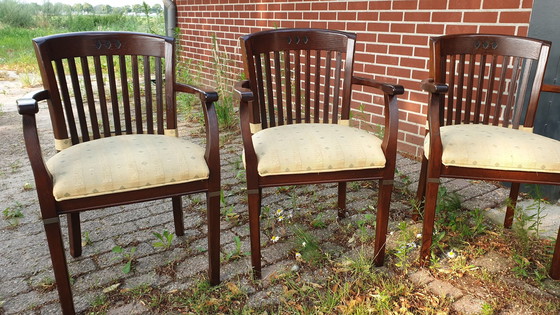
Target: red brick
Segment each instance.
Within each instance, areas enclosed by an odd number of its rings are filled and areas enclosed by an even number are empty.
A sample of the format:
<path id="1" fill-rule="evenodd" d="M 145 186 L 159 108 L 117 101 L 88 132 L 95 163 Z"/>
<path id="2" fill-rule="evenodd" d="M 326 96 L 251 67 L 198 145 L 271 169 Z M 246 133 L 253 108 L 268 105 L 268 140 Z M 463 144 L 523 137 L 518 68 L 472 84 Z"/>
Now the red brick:
<path id="1" fill-rule="evenodd" d="M 414 68 L 423 69 L 426 67 L 426 60 L 424 59 L 416 58 L 405 56 L 406 57 L 401 57 L 400 64 L 401 66 L 406 67 Z"/>
<path id="2" fill-rule="evenodd" d="M 444 26 L 445 25 L 441 24 L 429 23 L 431 24 L 418 24 L 417 27 L 416 34 L 429 34 L 434 35 L 443 34 L 444 30 Z"/>
<path id="3" fill-rule="evenodd" d="M 414 80 L 418 80 L 418 82 L 422 82 L 421 81 L 428 78 L 429 76 L 429 72 L 427 68 L 426 70 L 426 66 L 423 68 L 417 68 L 422 70 L 413 70 L 412 73 L 411 78 Z M 401 59 L 401 65 L 403 64 L 403 60 L 404 58 Z M 420 89 L 420 85 L 419 84 L 418 89 Z"/>
<path id="4" fill-rule="evenodd" d="M 311 27 L 314 28 L 323 28 L 323 29 L 327 28 L 327 22 L 323 21 L 311 21 Z"/>
<path id="5" fill-rule="evenodd" d="M 340 20 L 347 21 L 356 21 L 357 14 L 355 13 L 357 12 L 351 12 L 348 11 L 344 12 L 338 12 L 337 14 L 337 18 L 340 22 Z"/>
<path id="6" fill-rule="evenodd" d="M 296 3 L 295 8 L 295 10 L 300 11 L 309 11 L 311 8 L 311 4 L 306 2 L 301 2 L 303 3 Z"/>
<path id="7" fill-rule="evenodd" d="M 483 3 L 483 9 L 516 9 L 520 7 L 521 1 L 522 0 L 495 0 L 493 1 L 489 0 L 485 0 Z"/>
<path id="8" fill-rule="evenodd" d="M 410 56 L 413 54 L 413 48 L 409 46 L 390 45 L 389 48 L 389 54 L 393 55 Z"/>
<path id="9" fill-rule="evenodd" d="M 310 28 L 310 23 L 311 25 L 310 21 L 302 20 L 298 20 L 300 21 L 295 21 L 295 27 L 300 28 Z"/>
<path id="10" fill-rule="evenodd" d="M 482 0 L 468 0 L 470 1 L 464 0 L 449 0 L 448 10 L 449 9 L 480 9 Z"/>
<path id="11" fill-rule="evenodd" d="M 272 11 L 280 11 L 281 9 L 281 8 L 280 4 L 275 4 L 269 3 L 271 4 L 268 4 L 267 10 Z"/>
<path id="12" fill-rule="evenodd" d="M 480 12 L 465 12 L 463 21 L 469 23 L 495 23 L 497 22 L 498 12 L 489 12 L 484 11 Z"/>
<path id="13" fill-rule="evenodd" d="M 357 15 L 357 19 L 360 21 L 378 21 L 379 19 L 379 12 L 374 12 L 368 11 L 366 12 L 358 12 Z"/>
<path id="14" fill-rule="evenodd" d="M 313 2 L 312 5 L 312 10 L 327 10 L 328 8 L 328 3 L 324 2 Z"/>
<path id="15" fill-rule="evenodd" d="M 308 12 L 303 12 L 303 19 L 311 21 L 318 20 L 319 18 L 319 14 L 318 12 L 314 12 L 310 11 Z"/>
<path id="16" fill-rule="evenodd" d="M 403 44 L 416 45 L 428 45 L 428 36 L 418 35 L 406 35 L 406 34 L 402 36 L 402 42 Z"/>
<path id="17" fill-rule="evenodd" d="M 529 12 L 523 12 L 515 11 L 513 12 L 501 12 L 499 18 L 499 22 L 502 23 L 527 23 L 530 21 L 530 17 L 531 13 Z"/>
<path id="18" fill-rule="evenodd" d="M 439 10 L 446 9 L 447 7 L 447 0 L 420 0 L 419 3 L 419 9 L 422 10 Z"/>
<path id="19" fill-rule="evenodd" d="M 295 9 L 295 4 L 293 3 L 282 3 L 281 8 L 282 11 L 294 11 Z"/>
<path id="20" fill-rule="evenodd" d="M 409 78 L 411 73 L 411 71 L 412 70 L 398 67 L 387 67 L 387 74 L 388 76 L 399 77 Z"/>
<path id="21" fill-rule="evenodd" d="M 368 42 L 376 42 L 377 40 L 377 35 L 376 33 L 366 32 L 360 32 L 358 33 L 357 34 L 357 42 L 363 42 L 361 43 Z"/>
<path id="22" fill-rule="evenodd" d="M 346 31 L 356 32 L 365 31 L 366 25 L 366 23 L 362 22 L 347 22 L 346 25 Z"/>
<path id="23" fill-rule="evenodd" d="M 533 0 L 523 0 L 522 7 L 523 8 L 533 8 Z"/>
<path id="24" fill-rule="evenodd" d="M 409 133 L 406 134 L 405 135 L 405 139 L 407 143 L 415 144 L 419 146 L 424 144 L 424 137 Z"/>
<path id="25" fill-rule="evenodd" d="M 376 58 L 376 63 L 380 64 L 389 65 L 398 65 L 399 59 L 398 57 L 386 55 L 378 55 Z"/>
<path id="26" fill-rule="evenodd" d="M 414 33 L 415 31 L 415 24 L 394 23 L 393 23 L 391 23 L 390 30 L 394 33 Z"/>
<path id="27" fill-rule="evenodd" d="M 369 63 L 364 65 L 364 72 L 370 74 L 384 74 L 386 69 L 386 67 L 376 63 Z"/>
<path id="28" fill-rule="evenodd" d="M 403 152 L 409 154 L 413 156 L 417 156 L 417 150 L 419 149 L 418 146 L 416 146 L 409 144 L 401 142 L 398 142 L 397 146 L 397 150 L 400 152 Z"/>
<path id="29" fill-rule="evenodd" d="M 330 2 L 328 8 L 332 11 L 342 11 L 347 9 L 347 3 L 346 1 L 343 1 L 339 2 Z"/>
<path id="30" fill-rule="evenodd" d="M 393 1 L 392 8 L 394 10 L 406 10 L 417 9 L 418 5 L 418 1 L 416 0 L 402 0 L 400 1 Z"/>
<path id="31" fill-rule="evenodd" d="M 303 13 L 301 12 L 288 12 L 288 19 L 297 20 L 301 20 L 303 16 Z"/>
<path id="32" fill-rule="evenodd" d="M 360 1 L 358 2 L 348 2 L 348 10 L 368 10 L 368 1 Z"/>
<path id="33" fill-rule="evenodd" d="M 399 130 L 406 132 L 416 134 L 420 134 L 418 133 L 419 129 L 419 126 L 415 124 L 411 124 L 407 122 L 402 121 L 400 122 L 399 123 Z M 399 102 L 399 107 L 407 103 L 403 102 Z"/>
<path id="34" fill-rule="evenodd" d="M 356 92 L 356 91 L 352 93 L 352 99 L 356 101 L 361 102 L 372 103 L 372 101 L 373 99 L 371 94 L 369 94 L 361 92 Z"/>
<path id="35" fill-rule="evenodd" d="M 384 43 L 401 43 L 401 36 L 396 34 L 379 34 L 378 37 L 378 41 Z"/>
<path id="36" fill-rule="evenodd" d="M 403 13 L 401 12 L 380 12 L 380 20 L 383 21 L 402 21 L 403 19 Z"/>
<path id="37" fill-rule="evenodd" d="M 336 21 L 328 21 L 327 24 L 329 29 L 336 30 L 345 30 L 345 23 L 343 22 L 339 22 L 335 20 Z"/>
<path id="38" fill-rule="evenodd" d="M 510 35 L 514 35 L 515 33 L 515 26 L 510 26 L 490 25 L 482 25 L 484 26 L 480 26 L 479 31 L 481 33 L 490 33 L 497 34 Z"/>
<path id="39" fill-rule="evenodd" d="M 320 19 L 324 21 L 335 21 L 336 19 L 337 13 L 335 12 L 320 12 Z"/>
<path id="40" fill-rule="evenodd" d="M 516 35 L 521 36 L 527 36 L 528 34 L 528 27 L 526 26 L 518 26 L 518 31 L 517 29 Z"/>
<path id="41" fill-rule="evenodd" d="M 426 116 L 424 115 L 419 114 L 411 112 L 407 112 L 407 121 L 409 121 L 421 125 L 425 124 L 426 120 Z"/>
<path id="42" fill-rule="evenodd" d="M 454 24 L 450 24 L 448 25 L 447 25 L 445 34 L 451 34 L 472 33 L 477 33 L 479 28 L 475 25 L 470 25 Z"/>
<path id="43" fill-rule="evenodd" d="M 288 13 L 286 12 L 275 12 L 274 14 L 274 18 L 278 20 L 285 19 L 287 19 L 288 15 Z"/>
<path id="44" fill-rule="evenodd" d="M 365 46 L 367 47 L 366 51 L 372 53 L 379 53 L 384 54 L 388 53 L 388 45 L 383 44 L 379 43 L 369 43 Z"/>
<path id="45" fill-rule="evenodd" d="M 373 32 L 388 32 L 389 30 L 389 23 L 380 23 L 368 22 L 367 25 L 367 30 Z"/>
<path id="46" fill-rule="evenodd" d="M 462 18 L 462 13 L 460 12 L 450 12 L 446 11 L 442 12 L 441 11 L 439 12 L 433 12 L 432 15 L 432 22 L 461 22 Z"/>
<path id="47" fill-rule="evenodd" d="M 388 1 L 369 1 L 369 10 L 387 10 L 391 9 L 392 0 Z"/>
<path id="48" fill-rule="evenodd" d="M 412 11 L 414 12 L 405 12 L 405 14 L 404 21 L 411 22 L 417 21 L 420 22 L 430 22 L 430 13 L 428 12 L 416 12 Z"/>

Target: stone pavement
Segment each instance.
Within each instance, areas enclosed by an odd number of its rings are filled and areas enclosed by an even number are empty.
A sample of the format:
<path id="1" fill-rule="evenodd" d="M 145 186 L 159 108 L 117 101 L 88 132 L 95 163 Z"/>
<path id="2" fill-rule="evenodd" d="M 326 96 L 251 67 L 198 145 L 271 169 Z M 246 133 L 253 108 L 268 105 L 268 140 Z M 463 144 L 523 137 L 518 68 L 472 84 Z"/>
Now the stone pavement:
<path id="1" fill-rule="evenodd" d="M 184 198 L 186 236 L 175 238 L 170 249 L 157 248 L 151 245 L 156 240 L 152 232 L 173 231 L 171 204 L 168 200 L 151 202 L 87 212 L 82 215 L 82 229 L 86 243 L 81 257 L 75 259 L 68 256 L 69 267 L 73 282 L 74 301 L 78 312 L 84 312 L 91 307 L 103 290 L 116 283 L 120 284 L 119 289 L 136 287 L 145 284 L 158 287 L 163 292 L 187 288 L 205 276 L 207 266 L 205 212 L 205 198 L 202 194 Z M 20 209 L 25 216 L 17 222 L 0 218 L 0 314 L 56 314 L 60 312 L 56 290 L 52 290 L 53 275 L 35 191 L 33 178 L 24 149 L 19 116 L 13 112 L 5 112 L 0 118 L 0 132 L 9 133 L 17 140 L 8 145 L 2 145 L 0 167 L 0 209 Z M 239 135 L 233 131 L 221 134 L 222 185 L 225 204 L 222 209 L 221 238 L 223 257 L 233 252 L 249 252 L 249 244 L 244 176 L 240 154 L 242 149 Z M 336 185 L 320 185 L 316 187 L 307 186 L 265 189 L 263 203 L 271 212 L 277 209 L 296 210 L 312 202 L 316 213 L 304 208 L 300 210 L 311 219 L 321 217 L 323 221 L 332 223 L 313 231 L 323 246 L 340 257 L 351 252 L 351 248 L 344 248 L 328 240 L 336 226 Z M 290 233 L 285 233 L 285 238 L 277 243 L 267 242 L 267 237 L 263 234 L 263 271 L 265 279 L 259 289 L 247 286 L 250 306 L 259 307 L 281 303 L 269 294 L 279 289 L 266 277 L 282 268 L 290 268 L 296 263 L 289 253 L 293 246 Z M 462 195 L 465 208 L 498 209 L 487 212 L 500 213 L 499 206 L 508 195 L 507 189 L 491 183 L 462 180 L 443 180 L 447 190 Z M 479 313 L 482 309 L 485 300 L 471 292 L 460 289 L 447 282 L 435 279 L 425 268 L 408 276 L 412 284 L 425 287 L 436 295 L 445 295 L 453 299 L 453 309 L 460 313 Z M 371 186 L 349 184 L 348 200 L 349 221 L 363 218 L 362 211 L 375 205 L 377 189 Z M 399 156 L 398 163 L 397 187 L 402 190 L 415 191 L 420 167 L 417 161 Z M 244 283 L 249 283 L 250 260 L 245 256 L 240 259 L 223 261 L 221 273 L 222 280 L 239 279 Z M 513 265 L 506 258 L 490 252 L 473 263 L 492 272 L 497 272 Z M 411 209 L 406 200 L 397 199 L 394 194 L 391 210 L 390 232 L 396 230 L 395 222 L 405 220 L 410 216 Z M 118 245 L 128 250 L 135 246 L 133 271 L 125 275 L 121 270 L 123 263 L 111 249 Z M 128 305 L 117 304 L 110 307 L 109 314 L 136 313 L 147 313 L 145 306 L 133 303 Z M 49 129 L 46 109 L 41 108 L 39 123 L 41 129 Z M 176 273 L 174 277 L 158 271 L 174 262 Z M 555 232 L 560 221 L 557 216 L 551 221 L 552 214 L 546 219 L 557 224 L 548 228 Z M 200 130 L 182 128 L 180 135 L 195 134 Z M 48 131 L 41 142 L 47 147 L 52 143 Z M 523 308 L 512 307 L 512 313 L 523 313 Z M 544 298 L 552 293 L 542 292 Z M 52 154 L 50 147 L 44 154 Z"/>

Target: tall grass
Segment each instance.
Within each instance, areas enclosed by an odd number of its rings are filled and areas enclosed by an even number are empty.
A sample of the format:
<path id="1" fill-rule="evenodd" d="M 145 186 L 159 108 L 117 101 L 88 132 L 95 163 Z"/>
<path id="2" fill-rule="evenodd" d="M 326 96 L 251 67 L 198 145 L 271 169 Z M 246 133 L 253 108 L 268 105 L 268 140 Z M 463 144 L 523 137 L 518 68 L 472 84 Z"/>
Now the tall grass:
<path id="1" fill-rule="evenodd" d="M 116 10 L 109 14 L 78 14 L 74 12 L 47 11 L 39 5 L 20 3 L 14 0 L 0 0 L 0 69 L 7 69 L 25 72 L 36 71 L 36 62 L 31 40 L 37 37 L 60 33 L 83 31 L 131 31 L 164 34 L 165 29 L 163 14 L 152 15 L 146 10 L 143 15 L 126 15 L 123 10 Z"/>

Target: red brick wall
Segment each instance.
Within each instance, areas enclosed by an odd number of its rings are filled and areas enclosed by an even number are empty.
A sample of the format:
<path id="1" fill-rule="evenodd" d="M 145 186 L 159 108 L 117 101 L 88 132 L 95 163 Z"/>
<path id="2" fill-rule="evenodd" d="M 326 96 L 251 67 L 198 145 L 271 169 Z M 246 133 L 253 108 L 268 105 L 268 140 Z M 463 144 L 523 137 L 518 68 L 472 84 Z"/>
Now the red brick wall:
<path id="1" fill-rule="evenodd" d="M 430 36 L 436 35 L 473 32 L 527 35 L 533 0 L 421 0 L 319 1 L 261 0 L 254 1 L 242 0 L 176 0 L 178 11 L 178 23 L 181 30 L 180 41 L 183 50 L 182 61 L 189 59 L 195 64 L 200 64 L 198 70 L 205 85 L 212 86 L 212 35 L 216 36 L 220 49 L 226 52 L 232 61 L 230 69 L 233 76 L 237 78 L 242 71 L 239 55 L 238 39 L 241 35 L 267 29 L 297 27 L 327 28 L 358 33 L 355 70 L 357 75 L 370 77 L 388 82 L 402 84 L 407 91 L 399 100 L 400 109 L 399 151 L 420 157 L 424 131 L 427 95 L 421 91 L 419 82 L 427 77 L 428 41 Z M 376 97 L 368 92 L 355 90 L 353 106 L 360 128 L 371 129 L 373 125 L 382 123 L 382 109 L 373 102 Z M 358 108 L 362 103 L 365 113 L 359 112 Z"/>

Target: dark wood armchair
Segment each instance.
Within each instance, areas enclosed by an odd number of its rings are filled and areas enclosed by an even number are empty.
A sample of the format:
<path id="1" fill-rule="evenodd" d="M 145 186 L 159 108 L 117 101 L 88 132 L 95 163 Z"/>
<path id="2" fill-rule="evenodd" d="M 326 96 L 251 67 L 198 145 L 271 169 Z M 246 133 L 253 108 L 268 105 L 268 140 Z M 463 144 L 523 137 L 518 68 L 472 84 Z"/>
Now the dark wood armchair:
<path id="1" fill-rule="evenodd" d="M 354 76 L 353 67 L 356 34 L 335 31 L 315 29 L 279 29 L 242 36 L 240 42 L 247 81 L 239 82 L 235 87 L 239 98 L 248 194 L 252 264 L 255 277 L 261 278 L 260 221 L 261 193 L 263 188 L 276 186 L 338 182 L 338 205 L 340 218 L 345 214 L 346 182 L 362 180 L 380 180 L 375 245 L 375 262 L 378 266 L 383 264 L 390 198 L 392 190 L 395 166 L 398 125 L 397 96 L 405 91 L 401 85 L 392 85 Z M 364 86 L 381 95 L 380 100 L 384 103 L 385 123 L 383 140 L 363 130 L 349 127 L 352 85 Z"/>
<path id="2" fill-rule="evenodd" d="M 175 39 L 149 34 L 115 32 L 82 32 L 56 35 L 38 38 L 33 41 L 45 90 L 30 98 L 18 100 L 18 109 L 23 119 L 24 139 L 35 179 L 36 187 L 62 309 L 65 314 L 75 313 L 60 227 L 59 216 L 66 214 L 68 221 L 70 252 L 74 258 L 82 254 L 79 212 L 88 210 L 165 198 L 172 198 L 175 231 L 177 235 L 184 235 L 183 214 L 181 196 L 192 193 L 206 193 L 208 210 L 209 276 L 211 284 L 219 283 L 219 218 L 220 170 L 217 120 L 213 103 L 218 98 L 217 93 L 175 82 Z M 206 143 L 202 146 L 177 135 L 176 92 L 190 93 L 199 96 L 205 116 Z M 40 146 L 35 114 L 39 111 L 38 102 L 45 100 L 48 104 L 57 153 L 45 161 Z"/>
<path id="3" fill-rule="evenodd" d="M 463 34 L 431 38 L 430 47 L 430 79 L 422 83 L 423 89 L 430 93 L 428 115 L 428 131 L 424 145 L 424 153 L 417 195 L 418 202 L 424 200 L 423 231 L 421 253 L 421 259 L 425 261 L 429 258 L 433 231 L 438 190 L 441 177 L 492 180 L 512 183 L 504 224 L 506 228 L 511 227 L 516 203 L 521 183 L 560 184 L 560 141 L 532 133 L 534 121 L 551 42 L 522 37 L 476 34 Z M 557 243 L 555 256 L 550 275 L 557 280 L 560 276 L 560 251 Z M 555 88 L 546 88 L 552 92 Z"/>

